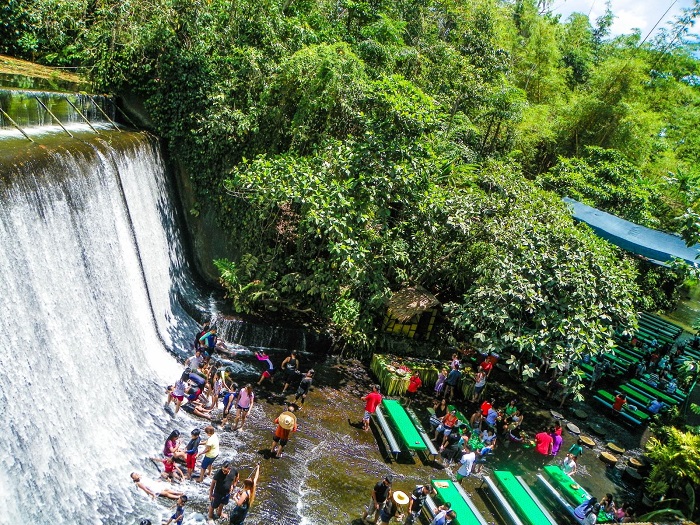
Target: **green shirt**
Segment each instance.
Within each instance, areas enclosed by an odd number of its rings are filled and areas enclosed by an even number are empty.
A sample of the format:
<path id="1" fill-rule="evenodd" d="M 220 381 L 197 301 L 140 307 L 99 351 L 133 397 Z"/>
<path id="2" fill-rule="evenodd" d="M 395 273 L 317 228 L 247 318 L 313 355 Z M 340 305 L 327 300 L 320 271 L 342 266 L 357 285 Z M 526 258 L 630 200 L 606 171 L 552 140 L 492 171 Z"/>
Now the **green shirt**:
<path id="1" fill-rule="evenodd" d="M 570 447 L 569 452 L 570 453 L 577 457 L 583 454 L 583 449 L 580 444 L 576 443 L 575 443 Z"/>

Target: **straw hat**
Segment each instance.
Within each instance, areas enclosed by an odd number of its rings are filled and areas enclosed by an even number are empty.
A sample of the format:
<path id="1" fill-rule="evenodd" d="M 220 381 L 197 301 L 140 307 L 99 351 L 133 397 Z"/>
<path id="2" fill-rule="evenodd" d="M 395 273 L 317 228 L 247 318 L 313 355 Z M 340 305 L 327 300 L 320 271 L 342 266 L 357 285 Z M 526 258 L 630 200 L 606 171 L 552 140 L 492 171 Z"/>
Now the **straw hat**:
<path id="1" fill-rule="evenodd" d="M 409 501 L 409 497 L 402 491 L 395 491 L 393 494 L 393 498 L 396 503 L 400 505 L 404 505 L 408 503 Z"/>
<path id="2" fill-rule="evenodd" d="M 279 425 L 284 429 L 288 430 L 292 430 L 296 423 L 296 416 L 292 412 L 286 411 L 279 415 L 278 421 Z"/>

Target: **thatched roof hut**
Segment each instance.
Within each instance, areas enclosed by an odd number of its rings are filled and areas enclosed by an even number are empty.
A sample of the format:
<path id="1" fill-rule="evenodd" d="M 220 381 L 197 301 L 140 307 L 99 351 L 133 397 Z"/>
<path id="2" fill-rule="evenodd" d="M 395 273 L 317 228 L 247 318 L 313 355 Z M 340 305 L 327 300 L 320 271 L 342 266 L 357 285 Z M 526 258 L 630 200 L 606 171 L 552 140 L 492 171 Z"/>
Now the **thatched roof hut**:
<path id="1" fill-rule="evenodd" d="M 406 323 L 414 317 L 440 304 L 436 297 L 420 286 L 404 288 L 392 294 L 388 302 L 387 312 L 390 317 L 397 320 L 402 323 Z"/>

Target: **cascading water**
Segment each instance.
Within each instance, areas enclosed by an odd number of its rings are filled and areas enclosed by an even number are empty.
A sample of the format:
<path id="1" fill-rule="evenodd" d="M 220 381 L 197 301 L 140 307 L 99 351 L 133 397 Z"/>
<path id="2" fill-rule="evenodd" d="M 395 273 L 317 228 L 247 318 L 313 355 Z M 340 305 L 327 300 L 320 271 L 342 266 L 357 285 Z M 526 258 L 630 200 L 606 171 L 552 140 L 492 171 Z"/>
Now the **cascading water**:
<path id="1" fill-rule="evenodd" d="M 128 477 L 130 471 L 143 468 L 143 460 L 164 437 L 161 385 L 179 375 L 180 368 L 165 349 L 185 345 L 196 327 L 181 305 L 181 298 L 197 299 L 183 261 L 165 185 L 163 166 L 153 139 L 141 134 L 112 132 L 72 139 L 44 137 L 41 144 L 22 143 L 9 149 L 0 144 L 0 268 L 0 335 L 7 349 L 0 357 L 4 377 L 0 384 L 0 417 L 6 432 L 0 460 L 1 523 L 130 523 L 155 505 L 136 492 Z M 201 309 L 200 298 L 190 308 Z"/>

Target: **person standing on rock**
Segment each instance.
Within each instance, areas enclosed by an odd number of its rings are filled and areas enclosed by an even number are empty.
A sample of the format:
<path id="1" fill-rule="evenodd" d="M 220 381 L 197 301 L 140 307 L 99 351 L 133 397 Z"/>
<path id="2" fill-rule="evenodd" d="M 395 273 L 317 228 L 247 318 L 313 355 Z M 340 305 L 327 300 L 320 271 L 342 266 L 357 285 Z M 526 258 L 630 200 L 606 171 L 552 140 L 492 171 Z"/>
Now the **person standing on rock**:
<path id="1" fill-rule="evenodd" d="M 204 454 L 201 464 L 201 470 L 200 475 L 197 481 L 201 483 L 206 475 L 211 473 L 213 463 L 218 458 L 219 452 L 219 438 L 215 431 L 214 427 L 210 425 L 205 428 L 205 432 L 208 436 L 204 444 L 205 448 L 201 454 Z"/>
<path id="2" fill-rule="evenodd" d="M 375 384 L 376 385 L 372 385 L 372 391 L 368 394 L 362 397 L 361 399 L 366 402 L 362 423 L 363 423 L 363 430 L 366 432 L 370 430 L 369 426 L 371 417 L 375 412 L 377 407 L 382 401 L 382 396 L 379 390 L 379 386 Z"/>
<path id="3" fill-rule="evenodd" d="M 236 415 L 234 419 L 233 428 L 234 431 L 240 428 L 242 429 L 245 423 L 248 413 L 253 408 L 255 396 L 251 385 L 248 384 L 240 390 L 237 401 L 236 408 Z M 240 427 L 237 425 L 240 419 Z"/>
<path id="4" fill-rule="evenodd" d="M 371 499 L 363 514 L 362 520 L 366 523 L 376 523 L 378 517 L 381 509 L 384 505 L 389 495 L 393 479 L 392 475 L 387 475 L 384 479 L 376 483 L 372 490 Z M 373 520 L 366 519 L 371 515 L 373 515 Z"/>
<path id="5" fill-rule="evenodd" d="M 288 442 L 290 434 L 297 431 L 297 422 L 296 417 L 293 413 L 294 409 L 294 405 L 289 405 L 286 411 L 281 413 L 274 421 L 277 426 L 273 437 L 273 441 L 270 452 L 273 457 L 281 458 L 284 448 Z"/>
<path id="6" fill-rule="evenodd" d="M 315 372 L 312 368 L 305 375 L 302 379 L 297 389 L 295 396 L 295 402 L 300 401 L 301 405 L 303 406 L 306 396 L 307 396 L 312 383 Z"/>
<path id="7" fill-rule="evenodd" d="M 285 373 L 284 380 L 284 384 L 283 388 L 282 393 L 286 392 L 289 385 L 295 378 L 298 373 L 299 367 L 299 361 L 297 357 L 296 351 L 292 351 L 290 355 L 283 361 L 281 365 L 281 370 Z"/>

